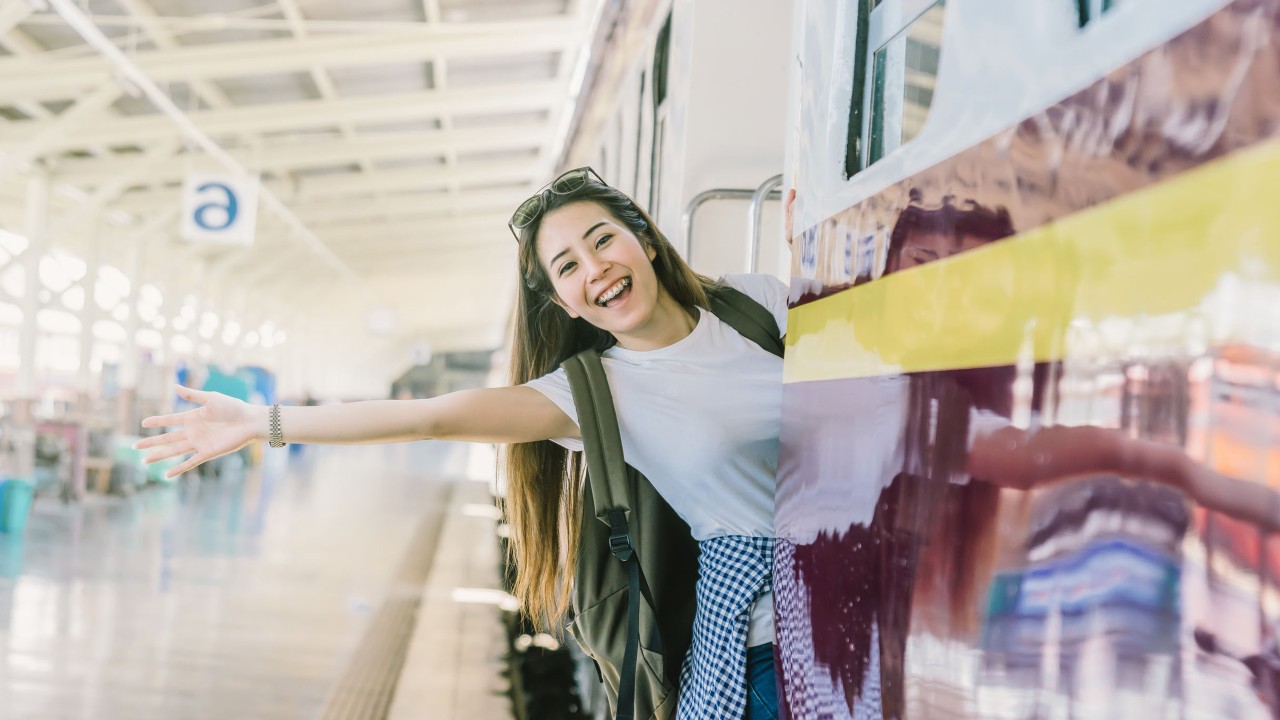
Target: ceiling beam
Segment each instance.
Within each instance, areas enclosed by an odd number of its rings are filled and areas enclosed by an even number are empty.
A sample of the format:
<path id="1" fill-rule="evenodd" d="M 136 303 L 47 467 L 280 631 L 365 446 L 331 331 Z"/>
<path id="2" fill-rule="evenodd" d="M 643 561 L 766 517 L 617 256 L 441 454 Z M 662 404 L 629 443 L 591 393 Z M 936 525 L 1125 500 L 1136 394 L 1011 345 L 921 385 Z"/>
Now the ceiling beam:
<path id="1" fill-rule="evenodd" d="M 439 0 L 422 0 L 425 20 L 432 25 L 437 25 L 443 22 Z"/>
<path id="2" fill-rule="evenodd" d="M 397 194 L 373 202 L 363 201 L 294 204 L 297 211 L 309 221 L 323 226 L 345 220 L 349 222 L 372 217 L 385 217 L 405 220 L 450 217 L 472 213 L 492 212 L 509 217 L 517 205 L 531 194 L 531 187 L 521 189 L 473 190 L 453 196 L 437 193 Z"/>
<path id="3" fill-rule="evenodd" d="M 536 149 L 546 142 L 550 129 L 542 124 L 528 124 L 514 127 L 378 134 L 354 138 L 306 142 L 267 144 L 259 151 L 241 149 L 228 151 L 246 166 L 260 171 L 285 172 L 293 170 L 357 163 L 362 157 L 374 160 L 412 158 L 422 156 L 442 156 L 451 149 L 462 153 Z M 113 181 L 136 165 L 136 155 L 119 155 L 111 157 L 80 159 L 62 158 L 53 169 L 53 179 L 81 186 L 94 186 Z M 149 180 L 158 183 L 179 181 L 203 160 L 202 156 L 175 156 L 154 166 Z"/>
<path id="4" fill-rule="evenodd" d="M 143 155 L 134 157 L 129 166 L 120 168 L 113 178 L 95 187 L 92 193 L 75 209 L 59 218 L 53 227 L 52 236 L 57 237 L 68 233 L 83 221 L 96 217 L 99 211 L 107 206 L 126 191 L 130 186 L 151 178 L 156 165 L 172 157 L 180 145 L 176 141 L 154 145 Z"/>
<path id="5" fill-rule="evenodd" d="M 276 0 L 289 25 L 290 30 L 295 38 L 305 38 L 309 35 L 300 8 L 295 0 Z M 338 93 L 330 74 L 321 64 L 315 64 L 307 69 L 323 100 L 330 101 L 338 98 Z M 350 122 L 339 123 L 339 128 L 345 140 L 350 141 L 355 140 L 356 132 Z M 374 171 L 372 162 L 368 157 L 358 157 L 360 169 L 366 173 Z"/>
<path id="6" fill-rule="evenodd" d="M 405 248 L 387 252 L 371 252 L 349 256 L 348 262 L 355 271 L 362 274 L 371 273 L 438 275 L 453 275 L 459 272 L 473 271 L 477 268 L 499 268 L 498 273 L 515 276 L 517 264 L 515 242 L 494 241 L 441 248 L 437 247 Z"/>
<path id="7" fill-rule="evenodd" d="M 263 183 L 264 189 L 283 197 L 298 216 L 312 222 L 312 218 L 301 213 L 296 208 L 313 209 L 328 202 L 345 209 L 363 203 L 371 207 L 380 200 L 367 197 L 381 192 L 404 193 L 433 189 L 444 189 L 454 182 L 462 187 L 492 184 L 520 183 L 531 186 L 544 175 L 535 160 L 517 163 L 505 162 L 470 163 L 452 171 L 441 169 L 410 169 L 384 171 L 369 177 L 353 174 L 347 177 L 322 176 L 297 185 L 288 181 L 271 180 Z M 145 215 L 181 204 L 180 191 L 177 187 L 155 190 L 143 190 L 126 193 L 111 203 L 110 208 Z M 495 194 L 483 196 L 479 204 L 487 204 L 492 197 L 517 197 L 529 194 L 517 188 L 488 189 L 480 187 L 476 191 Z M 462 193 L 452 209 L 456 210 L 469 206 Z M 389 198 L 385 201 L 398 210 L 405 208 L 399 199 Z M 334 210 L 324 215 L 330 219 L 344 216 Z M 368 209 L 352 212 L 368 216 Z M 259 223 L 265 219 L 260 213 Z"/>
<path id="8" fill-rule="evenodd" d="M 15 56 L 22 57 L 42 54 L 46 50 L 21 29 L 12 28 L 6 33 L 0 33 L 0 46 L 6 49 Z M 56 115 L 39 103 L 32 100 L 16 99 L 11 104 L 30 118 L 37 120 L 48 120 Z M 60 25 L 65 25 L 64 21 L 56 15 L 41 16 L 37 15 L 26 18 L 27 23 L 39 17 L 50 17 Z M 99 146 L 88 149 L 95 155 L 105 154 L 106 149 Z M 113 115 L 119 114 L 117 108 L 111 107 L 106 112 Z M 8 6 L 21 6 L 22 2 L 9 2 Z M 35 6 L 30 1 L 27 6 Z"/>
<path id="9" fill-rule="evenodd" d="M 147 0 L 115 0 L 128 12 L 135 17 L 147 36 L 151 38 L 160 49 L 167 51 L 177 50 L 183 48 L 158 19 L 156 12 Z M 213 108 L 225 108 L 234 105 L 219 87 L 205 78 L 191 78 L 192 89 Z"/>
<path id="10" fill-rule="evenodd" d="M 448 74 L 447 67 L 448 61 L 445 56 L 438 54 L 431 58 L 432 88 L 439 90 L 447 88 Z M 427 23 L 434 26 L 439 25 L 442 21 L 442 15 L 439 0 L 422 0 L 424 17 Z M 457 165 L 457 152 L 452 150 L 445 153 L 444 158 L 446 165 L 453 167 Z M 452 118 L 448 115 L 442 115 L 439 119 L 442 129 L 451 130 L 453 126 Z M 448 190 L 452 194 L 457 194 L 458 188 L 452 185 Z M 544 140 L 542 145 L 546 145 Z"/>
<path id="11" fill-rule="evenodd" d="M 204 14 L 192 16 L 157 15 L 156 19 L 175 37 L 188 34 L 224 30 L 290 31 L 293 25 L 288 19 L 269 16 L 280 12 L 273 3 L 265 3 L 238 11 L 219 14 Z M 339 34 L 415 31 L 421 27 L 420 21 L 337 20 L 304 19 L 303 24 L 308 33 Z M 449 22 L 444 29 L 462 34 L 473 34 L 492 31 L 506 27 L 510 22 L 468 22 Z M 134 16 L 122 14 L 94 14 L 94 23 L 103 28 L 136 28 L 140 24 Z M 550 16 L 560 12 L 562 3 L 553 1 L 537 3 L 532 0 L 522 0 L 522 8 L 528 16 Z M 33 15 L 21 22 L 30 26 L 60 26 L 64 24 L 58 16 L 46 13 Z"/>
<path id="12" fill-rule="evenodd" d="M 378 224 L 356 223 L 315 227 L 315 232 L 337 252 L 359 251 L 363 249 L 416 244 L 425 247 L 441 247 L 470 243 L 474 238 L 492 237 L 514 242 L 506 224 L 509 218 L 508 213 L 491 213 L 479 215 L 415 220 L 403 220 Z"/>
<path id="13" fill-rule="evenodd" d="M 329 101 L 307 101 L 186 113 L 193 123 L 210 136 L 271 132 L 332 126 L 343 122 L 364 123 L 390 123 L 438 117 L 443 114 L 460 115 L 546 110 L 562 99 L 563 89 L 553 83 L 418 92 L 370 97 L 345 98 Z M 74 149 L 96 144 L 125 145 L 163 141 L 181 136 L 181 131 L 162 115 L 109 119 L 54 142 L 46 142 L 46 149 Z M 47 122 L 28 121 L 7 124 L 6 134 L 10 143 L 24 144 L 39 136 L 55 120 Z"/>
<path id="14" fill-rule="evenodd" d="M 34 5 L 29 2 L 20 2 L 16 0 L 11 0 L 6 3 L 0 4 L 0 35 L 3 35 L 20 23 L 26 20 L 34 11 Z"/>
<path id="15" fill-rule="evenodd" d="M 74 131 L 91 119 L 103 115 L 107 109 L 123 92 L 117 83 L 111 82 L 82 97 L 73 105 L 51 120 L 42 123 L 39 131 L 0 157 L 0 181 L 4 180 L 58 144 L 67 142 Z"/>
<path id="16" fill-rule="evenodd" d="M 131 16 L 135 18 L 148 37 L 162 50 L 174 50 L 183 47 L 158 19 L 157 13 L 147 0 L 116 0 Z M 191 90 L 210 107 L 216 109 L 224 109 L 235 105 L 222 89 L 213 82 L 204 78 L 195 78 L 190 80 Z M 260 146 L 260 140 L 254 136 L 246 135 L 240 139 L 251 146 Z"/>
<path id="17" fill-rule="evenodd" d="M 452 171 L 411 168 L 386 170 L 367 178 L 359 175 L 343 176 L 323 176 L 304 179 L 298 182 L 296 199 L 332 196 L 338 197 L 443 187 L 456 183 L 460 186 L 523 182 L 531 182 L 543 174 L 541 167 L 533 160 L 476 162 L 462 165 Z"/>
<path id="18" fill-rule="evenodd" d="M 509 213 L 531 193 L 532 184 L 526 188 L 469 191 L 454 197 L 438 192 L 402 193 L 383 198 L 329 199 L 322 201 L 310 201 L 295 199 L 290 205 L 294 212 L 309 225 L 385 217 L 440 217 L 452 214 L 493 210 Z M 148 191 L 127 194 L 113 203 L 112 208 L 147 216 L 177 202 L 177 191 L 163 193 Z"/>
<path id="19" fill-rule="evenodd" d="M 130 56 L 138 67 L 156 82 L 186 82 L 203 78 L 214 79 L 308 71 L 313 66 L 338 67 L 401 64 L 426 61 L 439 56 L 453 58 L 516 55 L 538 52 L 558 52 L 575 40 L 573 22 L 562 20 L 539 20 L 493 25 L 479 34 L 443 25 L 425 25 L 414 31 L 247 41 L 141 51 Z M 46 55 L 0 59 L 0 97 L 39 100 L 58 100 L 76 96 L 84 91 L 112 81 L 112 66 L 98 57 L 59 58 Z"/>

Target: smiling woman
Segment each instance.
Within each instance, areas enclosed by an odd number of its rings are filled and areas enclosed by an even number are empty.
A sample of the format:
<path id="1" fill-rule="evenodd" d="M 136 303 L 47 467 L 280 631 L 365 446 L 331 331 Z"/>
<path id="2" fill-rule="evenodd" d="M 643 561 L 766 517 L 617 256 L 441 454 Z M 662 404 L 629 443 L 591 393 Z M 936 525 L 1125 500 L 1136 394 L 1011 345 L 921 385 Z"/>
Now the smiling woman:
<path id="1" fill-rule="evenodd" d="M 514 592 L 524 612 L 537 625 L 559 632 L 569 611 L 579 544 L 579 520 L 584 501 L 582 439 L 573 393 L 562 363 L 585 350 L 597 351 L 614 401 L 626 463 L 639 470 L 688 526 L 701 552 L 693 648 L 682 666 L 658 674 L 679 679 L 681 718 L 776 717 L 771 645 L 774 638 L 772 592 L 773 503 L 781 413 L 782 359 L 710 312 L 710 293 L 738 292 L 777 327 L 776 339 L 786 333 L 787 287 L 771 275 L 728 276 L 719 283 L 693 272 L 643 209 L 586 167 L 566 172 L 519 207 L 509 223 L 518 240 L 521 283 L 512 348 L 511 387 L 457 392 L 426 400 L 376 401 L 312 407 L 252 406 L 223 395 L 180 388 L 180 395 L 200 406 L 184 413 L 147 418 L 145 427 L 179 426 L 167 433 L 138 442 L 137 448 L 153 448 L 149 462 L 191 453 L 171 477 L 253 441 L 347 444 L 443 439 L 506 443 L 507 512 L 512 531 L 510 546 L 516 572 Z M 762 570 L 750 582 L 728 568 L 745 561 Z M 658 717 L 672 717 L 674 703 L 667 699 Z M 722 599 L 730 593 L 743 601 L 729 608 Z"/>
<path id="2" fill-rule="evenodd" d="M 547 214 L 542 223 L 537 248 L 540 261 L 547 270 L 555 291 L 551 299 L 573 318 L 582 318 L 594 326 L 610 332 L 621 346 L 635 351 L 664 347 L 687 335 L 693 328 L 693 317 L 666 293 L 662 293 L 652 266 L 656 251 L 615 219 L 599 203 L 586 201 L 567 205 Z"/>

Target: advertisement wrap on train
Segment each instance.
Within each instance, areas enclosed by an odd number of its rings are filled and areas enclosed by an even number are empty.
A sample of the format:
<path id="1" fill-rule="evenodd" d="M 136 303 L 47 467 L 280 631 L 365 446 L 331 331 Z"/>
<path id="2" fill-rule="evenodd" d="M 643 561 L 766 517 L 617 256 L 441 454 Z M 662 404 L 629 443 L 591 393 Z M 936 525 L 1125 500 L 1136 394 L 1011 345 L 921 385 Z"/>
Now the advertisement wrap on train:
<path id="1" fill-rule="evenodd" d="M 775 575 L 780 671 L 788 713 L 799 718 L 1280 717 L 1277 530 L 1280 513 L 1280 214 L 1271 192 L 1280 164 L 1280 4 L 1258 0 L 1205 3 L 1022 3 L 868 3 L 860 11 L 807 2 L 795 39 L 799 108 L 793 112 L 789 171 L 799 194 L 776 513 L 780 546 Z"/>

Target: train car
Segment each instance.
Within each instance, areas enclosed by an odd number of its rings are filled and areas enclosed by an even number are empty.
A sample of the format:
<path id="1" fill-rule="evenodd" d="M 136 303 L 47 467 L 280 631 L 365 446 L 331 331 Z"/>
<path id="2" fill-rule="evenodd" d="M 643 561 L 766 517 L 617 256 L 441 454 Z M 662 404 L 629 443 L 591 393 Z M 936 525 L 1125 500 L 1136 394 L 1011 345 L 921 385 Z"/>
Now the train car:
<path id="1" fill-rule="evenodd" d="M 605 3 L 576 120 L 560 167 L 593 166 L 606 181 L 638 199 L 697 270 L 714 277 L 727 273 L 766 272 L 787 278 L 791 257 L 781 238 L 780 172 L 784 164 L 787 109 L 789 36 L 792 4 L 787 2 L 712 0 L 641 0 Z"/>
<path id="2" fill-rule="evenodd" d="M 781 543 L 775 577 L 780 675 L 791 718 L 1280 718 L 1276 543 L 1280 446 L 1280 220 L 1269 190 L 1280 173 L 1280 3 L 1273 0 L 1055 0 L 870 0 L 846 3 L 800 1 L 793 30 L 787 181 L 798 193 L 776 518 Z"/>
<path id="3" fill-rule="evenodd" d="M 604 3 L 566 153 L 557 164 L 563 169 L 590 165 L 610 184 L 626 192 L 651 211 L 659 226 L 698 271 L 713 277 L 728 273 L 763 272 L 789 278 L 790 253 L 782 232 L 781 173 L 784 168 L 792 3 L 769 0 L 638 0 Z M 579 659 L 577 681 L 583 716 L 608 718 L 607 700 L 592 662 Z"/>

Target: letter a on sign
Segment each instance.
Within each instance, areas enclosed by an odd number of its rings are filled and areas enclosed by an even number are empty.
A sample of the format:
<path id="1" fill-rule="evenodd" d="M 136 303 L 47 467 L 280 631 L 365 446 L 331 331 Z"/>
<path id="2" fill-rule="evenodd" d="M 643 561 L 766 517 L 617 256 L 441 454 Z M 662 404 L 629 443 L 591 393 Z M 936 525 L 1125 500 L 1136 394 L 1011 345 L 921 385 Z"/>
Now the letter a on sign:
<path id="1" fill-rule="evenodd" d="M 259 182 L 257 176 L 221 174 L 190 174 L 184 182 L 181 235 L 189 241 L 201 243 L 249 246 L 253 244 L 256 222 L 256 213 Z"/>

